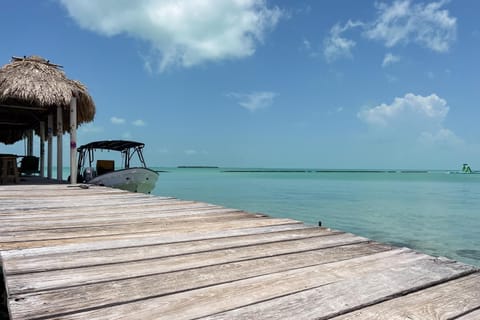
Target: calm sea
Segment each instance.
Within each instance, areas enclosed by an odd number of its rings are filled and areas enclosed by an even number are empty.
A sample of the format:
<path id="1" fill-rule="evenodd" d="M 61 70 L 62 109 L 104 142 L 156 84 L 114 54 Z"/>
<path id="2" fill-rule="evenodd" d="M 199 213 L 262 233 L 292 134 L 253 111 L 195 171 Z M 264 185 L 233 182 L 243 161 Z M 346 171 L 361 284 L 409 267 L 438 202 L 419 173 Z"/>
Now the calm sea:
<path id="1" fill-rule="evenodd" d="M 263 213 L 277 217 L 286 217 L 303 221 L 308 224 L 317 225 L 320 220 L 324 226 L 349 232 L 375 240 L 399 246 L 405 246 L 434 256 L 443 256 L 480 267 L 480 174 L 449 174 L 445 172 L 317 172 L 313 169 L 299 172 L 225 172 L 226 169 L 157 168 L 169 172 L 161 173 L 154 195 L 173 196 L 180 199 L 201 201 L 249 211 Z"/>

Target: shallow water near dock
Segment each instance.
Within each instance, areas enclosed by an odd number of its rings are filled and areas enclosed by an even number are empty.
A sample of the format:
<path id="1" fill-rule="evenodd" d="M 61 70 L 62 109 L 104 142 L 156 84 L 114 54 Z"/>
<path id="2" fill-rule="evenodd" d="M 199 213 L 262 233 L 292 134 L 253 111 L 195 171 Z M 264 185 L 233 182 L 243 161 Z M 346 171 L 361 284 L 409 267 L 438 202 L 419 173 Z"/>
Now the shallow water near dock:
<path id="1" fill-rule="evenodd" d="M 157 185 L 152 194 L 188 200 L 195 200 L 253 212 L 263 213 L 271 216 L 292 218 L 316 226 L 320 220 L 323 226 L 356 234 L 374 240 L 399 246 L 405 246 L 435 256 L 443 256 L 469 264 L 480 266 L 480 174 L 449 174 L 445 171 L 424 172 L 376 171 L 343 171 L 287 170 L 204 168 L 154 168 L 168 172 L 161 172 Z"/>

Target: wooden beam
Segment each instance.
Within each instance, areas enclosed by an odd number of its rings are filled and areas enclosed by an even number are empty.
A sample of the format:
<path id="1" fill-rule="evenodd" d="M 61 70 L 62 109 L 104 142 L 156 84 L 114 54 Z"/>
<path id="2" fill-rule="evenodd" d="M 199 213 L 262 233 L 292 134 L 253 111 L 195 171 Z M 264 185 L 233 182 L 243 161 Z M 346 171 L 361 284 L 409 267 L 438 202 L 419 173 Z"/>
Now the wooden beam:
<path id="1" fill-rule="evenodd" d="M 77 182 L 77 125 L 77 100 L 75 96 L 72 96 L 70 103 L 70 160 L 70 184 L 76 184 Z"/>
<path id="2" fill-rule="evenodd" d="M 28 130 L 26 135 L 27 137 L 27 150 L 26 155 L 29 156 L 33 156 L 33 140 L 34 134 L 33 129 L 29 129 L 31 130 Z"/>
<path id="3" fill-rule="evenodd" d="M 53 144 L 52 140 L 53 134 L 53 114 L 49 114 L 48 116 L 47 127 L 47 141 L 48 145 L 47 168 L 47 175 L 48 179 L 52 179 L 52 169 L 53 155 L 52 157 Z"/>
<path id="4" fill-rule="evenodd" d="M 32 124 L 25 122 L 14 122 L 4 121 L 0 121 L 0 125 L 3 126 L 13 126 L 18 127 L 25 126 L 29 126 Z"/>
<path id="5" fill-rule="evenodd" d="M 58 106 L 57 109 L 57 180 L 62 182 L 63 178 L 63 143 L 62 139 L 63 135 L 63 110 L 61 106 Z"/>
<path id="6" fill-rule="evenodd" d="M 40 130 L 39 128 L 40 134 L 39 132 L 40 138 L 40 176 L 43 177 L 44 177 L 45 157 L 45 123 L 44 121 L 40 121 Z"/>
<path id="7" fill-rule="evenodd" d="M 21 110 L 34 111 L 47 111 L 47 108 L 43 107 L 25 106 L 16 105 L 0 104 L 0 107 L 4 108 Z"/>

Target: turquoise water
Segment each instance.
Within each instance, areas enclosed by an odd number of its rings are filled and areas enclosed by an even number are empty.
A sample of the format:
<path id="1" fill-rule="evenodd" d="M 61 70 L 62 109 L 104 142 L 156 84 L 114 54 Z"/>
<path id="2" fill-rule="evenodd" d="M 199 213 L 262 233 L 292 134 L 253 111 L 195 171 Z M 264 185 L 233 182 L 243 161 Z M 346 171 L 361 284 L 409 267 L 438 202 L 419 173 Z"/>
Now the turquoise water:
<path id="1" fill-rule="evenodd" d="M 320 220 L 323 226 L 354 233 L 378 241 L 407 247 L 436 256 L 443 256 L 470 264 L 480 266 L 480 174 L 466 175 L 441 172 L 418 173 L 328 172 L 224 172 L 225 169 L 196 169 L 162 168 L 169 171 L 161 174 L 153 195 L 172 196 L 182 199 L 201 201 L 249 211 L 263 213 L 277 217 L 286 217 L 303 221 L 308 224 L 317 225 Z"/>

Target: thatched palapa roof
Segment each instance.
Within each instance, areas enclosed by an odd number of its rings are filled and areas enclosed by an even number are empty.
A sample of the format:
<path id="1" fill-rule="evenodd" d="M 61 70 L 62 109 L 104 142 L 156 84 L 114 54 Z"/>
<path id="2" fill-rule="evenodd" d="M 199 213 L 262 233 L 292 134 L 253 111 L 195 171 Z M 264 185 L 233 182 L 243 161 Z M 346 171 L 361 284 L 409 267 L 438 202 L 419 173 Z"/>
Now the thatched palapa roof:
<path id="1" fill-rule="evenodd" d="M 77 96 L 77 124 L 93 121 L 95 113 L 95 105 L 85 86 L 79 81 L 68 79 L 59 65 L 54 64 L 39 56 L 22 57 L 13 57 L 11 62 L 0 68 L 0 142 L 7 143 L 13 143 L 21 139 L 26 131 L 32 129 L 39 130 L 39 121 L 46 121 L 48 114 L 53 114 L 56 119 L 56 111 L 58 106 L 63 107 L 64 132 L 69 128 L 69 107 L 72 96 Z"/>

